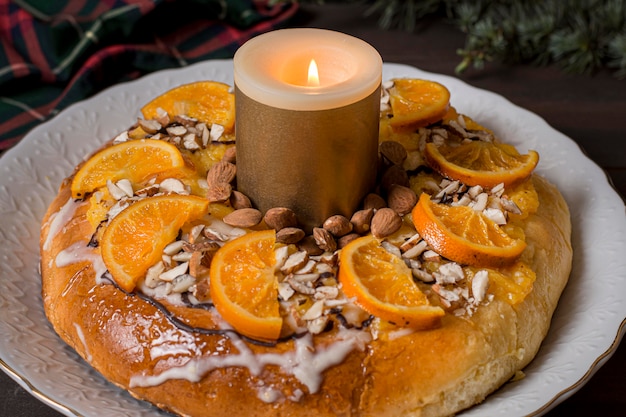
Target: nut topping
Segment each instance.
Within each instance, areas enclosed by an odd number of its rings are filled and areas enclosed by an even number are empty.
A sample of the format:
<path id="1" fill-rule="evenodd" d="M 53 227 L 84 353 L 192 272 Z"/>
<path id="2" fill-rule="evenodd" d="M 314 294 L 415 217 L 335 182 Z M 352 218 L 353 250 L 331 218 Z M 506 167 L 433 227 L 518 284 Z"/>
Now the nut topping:
<path id="1" fill-rule="evenodd" d="M 224 183 L 230 184 L 235 178 L 236 174 L 236 166 L 229 162 L 222 160 L 213 165 L 207 174 L 207 182 L 210 188 L 211 187 L 217 184 Z"/>
<path id="2" fill-rule="evenodd" d="M 323 228 L 336 237 L 340 237 L 345 235 L 351 232 L 353 228 L 352 223 L 345 216 L 339 215 L 335 215 L 328 218 L 323 224 Z"/>
<path id="3" fill-rule="evenodd" d="M 400 185 L 395 184 L 390 187 L 388 194 L 388 207 L 396 211 L 398 215 L 403 216 L 409 213 L 417 203 L 418 199 L 416 193 L 410 188 Z"/>
<path id="4" fill-rule="evenodd" d="M 399 230 L 402 224 L 402 219 L 392 208 L 382 208 L 377 211 L 372 218 L 371 227 L 371 231 L 374 236 L 378 238 L 383 238 L 388 236 Z"/>
<path id="5" fill-rule="evenodd" d="M 249 228 L 254 226 L 260 223 L 263 217 L 262 213 L 258 210 L 253 208 L 243 208 L 234 211 L 230 213 L 223 218 L 224 223 L 234 227 Z"/>
<path id="6" fill-rule="evenodd" d="M 264 220 L 267 226 L 274 229 L 278 231 L 286 227 L 297 227 L 297 220 L 296 215 L 291 209 L 283 207 L 276 207 L 270 209 L 265 213 Z"/>

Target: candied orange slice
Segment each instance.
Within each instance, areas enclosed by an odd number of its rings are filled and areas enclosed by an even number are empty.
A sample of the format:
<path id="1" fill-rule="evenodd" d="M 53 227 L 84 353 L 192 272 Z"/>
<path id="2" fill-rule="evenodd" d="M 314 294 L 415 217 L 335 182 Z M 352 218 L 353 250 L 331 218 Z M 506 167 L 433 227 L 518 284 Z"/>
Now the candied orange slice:
<path id="1" fill-rule="evenodd" d="M 205 215 L 208 209 L 208 200 L 196 196 L 172 194 L 145 198 L 130 205 L 113 218 L 106 228 L 100 242 L 101 254 L 106 267 L 118 285 L 123 289 L 130 292 L 135 288 L 136 284 L 145 274 L 148 268 L 161 259 L 164 247 L 175 239 L 181 227 L 187 222 L 198 219 Z"/>
<path id="2" fill-rule="evenodd" d="M 141 111 L 145 119 L 151 119 L 159 117 L 157 109 L 161 108 L 171 116 L 180 115 L 188 116 L 209 124 L 215 123 L 223 126 L 226 132 L 231 132 L 234 126 L 235 116 L 235 97 L 230 91 L 230 85 L 213 81 L 200 81 L 179 86 L 172 89 L 155 98 L 144 106 Z"/>
<path id="3" fill-rule="evenodd" d="M 249 233 L 227 243 L 217 251 L 213 258 L 210 269 L 210 293 L 215 307 L 220 314 L 235 330 L 248 337 L 264 340 L 276 340 L 280 335 L 283 320 L 279 313 L 278 290 L 278 282 L 274 272 L 275 264 L 275 231 L 271 229 Z"/>
<path id="4" fill-rule="evenodd" d="M 393 116 L 390 120 L 390 124 L 393 129 L 402 131 L 413 130 L 430 124 L 440 120 L 447 114 L 450 100 L 450 94 L 448 89 L 443 85 L 433 81 L 417 79 L 394 79 L 394 85 L 390 90 L 390 103 Z"/>
<path id="5" fill-rule="evenodd" d="M 122 179 L 127 179 L 134 183 L 138 183 L 153 175 L 163 172 L 167 172 L 173 175 L 179 170 L 183 172 L 186 167 L 184 158 L 176 146 L 165 141 L 150 139 L 130 140 L 102 149 L 85 162 L 74 175 L 71 186 L 72 197 L 76 199 L 82 198 L 87 194 L 106 184 L 108 179 L 114 182 Z"/>
<path id="6" fill-rule="evenodd" d="M 452 206 L 432 202 L 429 195 L 423 193 L 412 212 L 413 222 L 418 232 L 431 248 L 441 255 L 451 260 L 465 265 L 498 267 L 510 264 L 518 258 L 526 247 L 526 243 L 520 239 L 514 239 L 502 230 L 499 225 L 479 212 L 470 207 L 464 206 Z"/>
<path id="7" fill-rule="evenodd" d="M 446 145 L 437 146 L 431 142 L 427 144 L 424 151 L 424 156 L 427 162 L 434 170 L 447 177 L 471 186 L 478 185 L 485 187 L 492 187 L 502 182 L 506 186 L 513 186 L 521 183 L 531 175 L 539 160 L 538 152 L 531 150 L 528 154 L 522 155 L 511 145 L 500 143 L 495 143 L 476 140 L 469 142 L 462 143 L 456 146 Z"/>
<path id="8" fill-rule="evenodd" d="M 439 324 L 441 318 L 445 313 L 440 307 L 432 306 L 427 297 L 413 281 L 411 271 L 401 259 L 384 249 L 375 237 L 369 235 L 354 240 L 341 250 L 340 257 L 339 280 L 346 296 L 356 298 L 356 303 L 369 313 L 399 326 L 420 329 L 433 328 Z"/>

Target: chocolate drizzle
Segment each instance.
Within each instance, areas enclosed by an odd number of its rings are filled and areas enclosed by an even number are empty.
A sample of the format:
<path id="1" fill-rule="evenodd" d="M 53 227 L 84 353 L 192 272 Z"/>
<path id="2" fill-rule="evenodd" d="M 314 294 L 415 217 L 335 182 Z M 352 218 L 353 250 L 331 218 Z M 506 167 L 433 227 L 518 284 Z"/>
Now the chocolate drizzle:
<path id="1" fill-rule="evenodd" d="M 137 297 L 153 306 L 162 313 L 167 320 L 180 330 L 191 333 L 196 333 L 206 335 L 216 335 L 228 337 L 232 335 L 242 339 L 252 344 L 267 347 L 273 347 L 280 343 L 303 337 L 306 333 L 298 333 L 288 336 L 280 338 L 275 341 L 265 341 L 251 338 L 240 333 L 233 329 L 212 329 L 188 325 L 181 320 L 162 303 L 147 295 L 139 292 L 128 292 L 124 290 L 115 282 L 107 271 L 101 278 L 104 281 L 108 281 L 117 289 L 129 297 Z M 190 302 L 188 294 L 182 296 L 183 301 L 188 308 L 195 308 L 211 311 L 214 307 L 212 303 L 203 303 L 195 304 Z"/>

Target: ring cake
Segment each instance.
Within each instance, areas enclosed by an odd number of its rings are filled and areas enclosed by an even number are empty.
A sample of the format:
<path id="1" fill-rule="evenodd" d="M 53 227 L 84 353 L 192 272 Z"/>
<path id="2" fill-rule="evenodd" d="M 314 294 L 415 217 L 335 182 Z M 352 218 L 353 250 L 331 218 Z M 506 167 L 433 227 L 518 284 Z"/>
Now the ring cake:
<path id="1" fill-rule="evenodd" d="M 45 313 L 61 338 L 108 380 L 137 397 L 179 416 L 448 416 L 479 403 L 512 378 L 516 378 L 537 353 L 570 272 L 572 257 L 569 210 L 557 189 L 532 171 L 539 156 L 532 151 L 524 155 L 498 140 L 493 132 L 444 103 L 434 113 L 402 107 L 402 103 L 421 100 L 402 86 L 424 84 L 445 93 L 445 87 L 427 81 L 400 79 L 384 84 L 381 105 L 378 183 L 354 214 L 332 216 L 309 233 L 298 226 L 297 214 L 282 206 L 261 213 L 236 187 L 236 150 L 233 97 L 227 85 L 203 81 L 174 89 L 143 107 L 143 117 L 84 161 L 61 185 L 41 224 L 41 268 Z"/>

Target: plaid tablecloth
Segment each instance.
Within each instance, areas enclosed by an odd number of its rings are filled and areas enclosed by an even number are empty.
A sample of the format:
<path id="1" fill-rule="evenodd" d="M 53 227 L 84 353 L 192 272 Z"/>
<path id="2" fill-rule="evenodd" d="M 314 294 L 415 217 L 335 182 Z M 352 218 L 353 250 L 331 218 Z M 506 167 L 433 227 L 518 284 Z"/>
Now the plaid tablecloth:
<path id="1" fill-rule="evenodd" d="M 72 103 L 88 97 L 107 87 L 161 69 L 185 66 L 192 63 L 213 58 L 231 58 L 238 47 L 254 35 L 283 26 L 296 13 L 296 3 L 283 3 L 274 6 L 267 0 L 4 0 L 0 1 L 0 152 L 17 143 L 30 129 L 47 120 Z"/>

